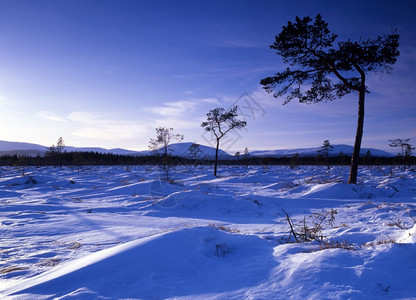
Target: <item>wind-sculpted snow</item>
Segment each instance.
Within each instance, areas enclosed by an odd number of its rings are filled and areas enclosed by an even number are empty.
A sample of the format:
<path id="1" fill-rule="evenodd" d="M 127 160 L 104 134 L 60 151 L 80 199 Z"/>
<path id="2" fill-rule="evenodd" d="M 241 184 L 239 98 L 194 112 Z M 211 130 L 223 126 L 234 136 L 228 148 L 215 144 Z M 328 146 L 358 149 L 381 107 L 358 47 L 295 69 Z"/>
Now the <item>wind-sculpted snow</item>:
<path id="1" fill-rule="evenodd" d="M 255 285 L 266 279 L 270 271 L 276 264 L 272 257 L 273 250 L 268 241 L 254 236 L 227 233 L 217 229 L 204 227 L 186 229 L 182 229 L 141 239 L 97 252 L 83 258 L 69 262 L 37 277 L 28 280 L 17 285 L 9 290 L 9 294 L 21 293 L 41 295 L 46 294 L 61 296 L 72 293 L 80 288 L 97 293 L 103 297 L 120 298 L 136 297 L 147 299 L 155 298 L 160 299 L 172 296 L 185 296 L 199 294 L 219 293 Z"/>
<path id="2" fill-rule="evenodd" d="M 0 298 L 21 299 L 156 299 L 175 298 L 200 299 L 415 299 L 416 295 L 414 284 L 416 280 L 416 202 L 416 175 L 414 170 L 388 167 L 361 168 L 358 185 L 346 184 L 348 168 L 336 167 L 328 171 L 325 167 L 301 166 L 297 168 L 261 166 L 253 167 L 220 167 L 220 178 L 212 176 L 211 167 L 180 166 L 170 169 L 169 180 L 158 166 L 111 167 L 55 168 L 44 167 L 40 168 L 6 167 L 0 169 Z M 290 217 L 294 231 L 299 233 L 305 228 L 318 230 L 317 238 L 295 244 L 286 214 Z"/>

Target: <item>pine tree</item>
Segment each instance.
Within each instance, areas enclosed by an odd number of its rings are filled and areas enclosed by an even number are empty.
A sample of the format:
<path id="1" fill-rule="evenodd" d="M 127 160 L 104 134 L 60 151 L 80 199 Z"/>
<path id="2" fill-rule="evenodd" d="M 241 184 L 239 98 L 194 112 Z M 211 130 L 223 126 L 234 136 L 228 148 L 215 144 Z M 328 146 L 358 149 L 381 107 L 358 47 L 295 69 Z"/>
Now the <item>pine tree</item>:
<path id="1" fill-rule="evenodd" d="M 325 140 L 323 143 L 323 144 L 319 150 L 317 152 L 325 158 L 328 170 L 329 168 L 330 170 L 329 159 L 329 154 L 332 150 L 333 152 L 333 147 L 330 143 L 329 140 Z"/>
<path id="2" fill-rule="evenodd" d="M 308 17 L 301 18 L 297 17 L 295 23 L 289 22 L 275 38 L 274 44 L 270 46 L 290 67 L 269 77 L 262 79 L 261 83 L 267 92 L 274 92 L 274 97 L 280 97 L 287 94 L 284 105 L 294 99 L 298 99 L 302 103 L 314 103 L 324 101 L 330 101 L 352 93 L 358 94 L 358 116 L 354 146 L 348 183 L 357 183 L 358 164 L 364 125 L 364 114 L 365 96 L 368 92 L 366 84 L 366 74 L 371 73 L 377 73 L 390 72 L 400 53 L 398 49 L 399 35 L 395 32 L 372 39 L 353 41 L 349 40 L 336 43 L 337 35 L 331 33 L 321 16 L 317 14 L 314 23 L 312 18 Z"/>

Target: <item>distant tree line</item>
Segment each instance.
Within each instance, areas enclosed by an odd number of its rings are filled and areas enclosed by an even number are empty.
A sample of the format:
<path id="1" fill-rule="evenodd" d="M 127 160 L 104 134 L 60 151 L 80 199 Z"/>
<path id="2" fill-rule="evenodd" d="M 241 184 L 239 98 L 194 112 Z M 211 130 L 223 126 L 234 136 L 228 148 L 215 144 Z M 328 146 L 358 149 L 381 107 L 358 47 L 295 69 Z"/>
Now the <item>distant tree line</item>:
<path id="1" fill-rule="evenodd" d="M 28 156 L 8 155 L 0 156 L 0 166 L 78 166 L 111 165 L 159 165 L 163 166 L 165 162 L 163 155 L 153 155 L 143 156 L 123 155 L 93 152 L 55 152 L 49 155 L 32 157 Z M 312 156 L 302 156 L 296 155 L 284 157 L 269 157 L 243 156 L 236 159 L 218 159 L 218 165 L 286 165 L 294 167 L 301 165 L 350 165 L 350 157 L 346 155 L 341 154 L 336 156 L 326 156 L 322 155 Z M 391 157 L 382 157 L 372 156 L 370 152 L 360 158 L 360 164 L 365 165 L 402 165 L 403 161 L 401 156 Z M 201 159 L 189 158 L 185 158 L 171 155 L 170 162 L 171 166 L 180 165 L 191 165 L 195 166 L 202 165 L 215 165 L 215 159 L 205 158 Z M 416 156 L 409 156 L 406 162 L 407 165 L 416 165 Z"/>

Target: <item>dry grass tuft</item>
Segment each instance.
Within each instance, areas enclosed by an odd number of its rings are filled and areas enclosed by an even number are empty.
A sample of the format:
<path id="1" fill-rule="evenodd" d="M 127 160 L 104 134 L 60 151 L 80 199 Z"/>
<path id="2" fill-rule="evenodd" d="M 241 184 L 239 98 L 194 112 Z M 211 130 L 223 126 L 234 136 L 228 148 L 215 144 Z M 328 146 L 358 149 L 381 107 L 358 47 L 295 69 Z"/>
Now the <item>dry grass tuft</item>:
<path id="1" fill-rule="evenodd" d="M 13 272 L 26 270 L 29 268 L 27 267 L 11 266 L 9 267 L 5 267 L 7 268 L 0 269 L 0 274 L 7 274 Z"/>
<path id="2" fill-rule="evenodd" d="M 214 224 L 210 224 L 207 226 L 214 228 L 227 232 L 232 233 L 240 233 L 241 231 L 237 229 L 233 229 L 229 227 L 222 225 Z"/>

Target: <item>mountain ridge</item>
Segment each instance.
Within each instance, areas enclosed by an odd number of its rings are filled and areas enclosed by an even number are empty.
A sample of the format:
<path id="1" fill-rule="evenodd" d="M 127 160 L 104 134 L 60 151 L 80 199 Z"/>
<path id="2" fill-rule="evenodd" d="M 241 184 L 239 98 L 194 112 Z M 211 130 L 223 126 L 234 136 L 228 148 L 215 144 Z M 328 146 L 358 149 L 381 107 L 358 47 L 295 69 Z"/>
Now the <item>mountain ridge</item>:
<path id="1" fill-rule="evenodd" d="M 0 141 L 0 155 L 6 155 L 31 156 L 44 155 L 48 147 L 37 144 L 21 142 L 16 142 Z M 65 151 L 72 152 L 96 152 L 106 154 L 126 155 L 139 156 L 162 155 L 163 152 L 162 147 L 155 151 L 149 150 L 136 151 L 119 148 L 107 149 L 99 147 L 81 147 L 65 146 Z M 173 155 L 184 157 L 190 157 L 188 150 L 190 146 L 195 143 L 189 142 L 185 142 L 183 143 L 176 143 L 168 146 L 168 152 Z M 199 152 L 195 158 L 201 159 L 205 158 L 212 159 L 215 157 L 215 149 L 209 146 L 199 145 Z M 219 159 L 231 159 L 234 157 L 219 148 Z"/>
<path id="2" fill-rule="evenodd" d="M 36 156 L 44 154 L 48 147 L 32 143 L 0 141 L 0 155 Z M 80 147 L 66 146 L 65 150 L 69 152 L 97 152 L 107 154 L 142 156 L 157 154 L 161 155 L 163 150 L 159 148 L 157 151 L 148 150 L 136 151 L 119 148 L 107 149 L 99 147 Z M 274 157 L 293 156 L 297 154 L 301 156 L 314 156 L 318 155 L 318 150 L 322 147 L 312 147 L 310 148 L 284 149 L 278 150 L 255 150 L 250 152 L 250 156 L 263 157 Z M 168 146 L 168 151 L 173 155 L 183 157 L 190 157 L 189 148 L 194 143 L 190 142 L 175 143 Z M 215 156 L 215 148 L 198 144 L 200 151 L 196 157 L 200 159 L 204 158 L 213 159 Z M 341 145 L 333 145 L 333 151 L 330 152 L 330 156 L 336 156 L 342 153 L 348 156 L 352 154 L 353 146 L 339 144 Z M 373 148 L 361 148 L 360 156 L 364 156 L 369 150 L 372 156 L 383 157 L 393 157 L 395 155 L 386 151 Z M 219 152 L 219 159 L 234 159 L 234 156 L 220 149 Z"/>
<path id="3" fill-rule="evenodd" d="M 312 147 L 310 148 L 299 148 L 295 149 L 275 150 L 260 150 L 252 151 L 250 155 L 257 156 L 279 157 L 288 156 L 293 156 L 297 154 L 300 156 L 314 156 L 318 155 L 318 151 L 322 147 Z M 329 156 L 336 156 L 342 153 L 348 156 L 352 155 L 353 150 L 353 146 L 342 144 L 333 145 L 333 149 L 329 152 Z M 369 150 L 372 156 L 381 157 L 391 157 L 395 156 L 395 155 L 386 151 L 378 149 L 372 148 L 360 148 L 360 156 L 364 156 Z"/>

